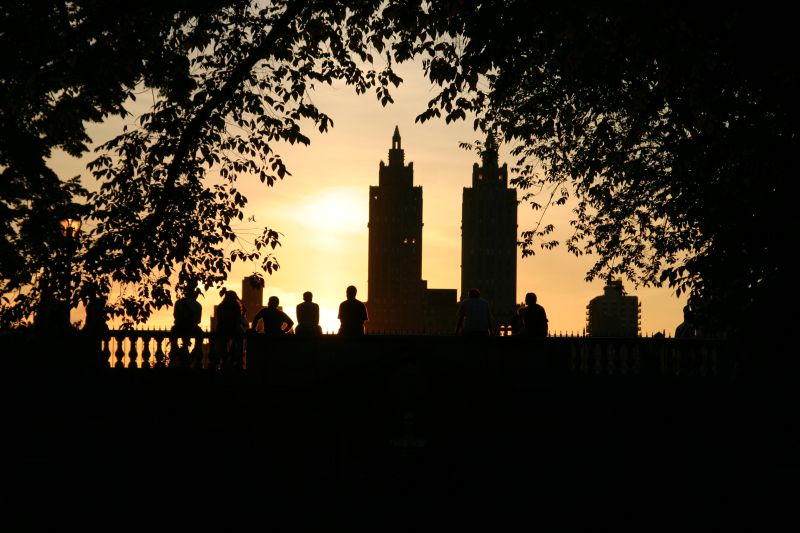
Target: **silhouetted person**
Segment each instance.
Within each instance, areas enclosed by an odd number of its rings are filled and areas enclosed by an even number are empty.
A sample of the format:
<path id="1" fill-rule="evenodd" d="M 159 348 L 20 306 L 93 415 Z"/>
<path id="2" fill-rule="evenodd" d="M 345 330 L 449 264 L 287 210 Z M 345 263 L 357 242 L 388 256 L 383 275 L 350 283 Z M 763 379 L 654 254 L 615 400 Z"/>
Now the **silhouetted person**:
<path id="1" fill-rule="evenodd" d="M 202 305 L 196 300 L 200 292 L 195 283 L 190 283 L 184 290 L 183 296 L 176 301 L 173 313 L 174 323 L 171 331 L 181 336 L 194 336 L 198 334 L 202 334 L 202 329 L 200 325 L 202 317 Z"/>
<path id="2" fill-rule="evenodd" d="M 107 324 L 107 310 L 105 297 L 100 296 L 90 298 L 86 306 L 86 314 L 84 326 L 81 331 L 87 346 L 88 353 L 102 366 L 108 366 L 108 361 L 101 360 L 102 350 L 102 341 L 109 338 L 109 328 Z"/>
<path id="3" fill-rule="evenodd" d="M 243 343 L 245 330 L 243 326 L 243 307 L 235 291 L 227 290 L 224 295 L 222 301 L 217 307 L 217 321 L 215 333 L 215 344 L 218 356 L 222 358 L 223 366 L 228 367 L 241 368 L 243 360 Z"/>
<path id="4" fill-rule="evenodd" d="M 202 307 L 197 298 L 200 292 L 195 282 L 189 282 L 183 292 L 183 296 L 176 301 L 173 312 L 174 323 L 171 332 L 174 336 L 176 344 L 171 354 L 171 364 L 181 366 L 189 365 L 189 347 L 192 338 L 197 339 L 194 352 L 196 357 L 201 358 L 199 347 L 201 343 L 202 329 L 200 325 L 202 314 Z M 176 345 L 179 338 L 181 345 Z"/>
<path id="5" fill-rule="evenodd" d="M 364 303 L 356 299 L 357 289 L 353 285 L 347 287 L 346 292 L 347 299 L 340 303 L 338 315 L 340 323 L 339 335 L 346 336 L 364 336 L 364 324 L 368 319 L 367 309 Z"/>
<path id="6" fill-rule="evenodd" d="M 268 300 L 268 305 L 260 310 L 253 318 L 252 328 L 257 329 L 258 321 L 262 322 L 264 334 L 273 336 L 277 336 L 287 334 L 291 329 L 295 322 L 284 312 L 279 307 L 279 298 L 275 296 L 271 296 Z"/>
<path id="7" fill-rule="evenodd" d="M 480 292 L 477 288 L 471 288 L 468 293 L 468 298 L 463 299 L 459 307 L 457 317 L 456 334 L 468 336 L 488 336 L 492 335 L 493 331 L 492 325 L 493 319 L 489 305 L 487 301 L 481 297 Z"/>
<path id="8" fill-rule="evenodd" d="M 90 334 L 103 336 L 109 332 L 109 328 L 107 324 L 107 311 L 105 298 L 101 297 L 92 297 L 86 305 L 86 316 L 84 325 L 82 331 Z"/>
<path id="9" fill-rule="evenodd" d="M 524 304 L 518 304 L 515 315 L 510 319 L 509 324 L 511 328 L 511 335 L 514 336 L 522 335 L 524 332 L 524 320 L 522 315 L 525 308 Z"/>
<path id="10" fill-rule="evenodd" d="M 689 304 L 683 307 L 683 322 L 677 326 L 675 333 L 675 338 L 693 338 L 697 336 L 693 310 Z"/>
<path id="11" fill-rule="evenodd" d="M 548 336 L 548 320 L 544 308 L 537 303 L 537 297 L 535 293 L 530 292 L 526 294 L 525 300 L 526 306 L 523 310 L 524 332 L 525 336 L 537 338 L 543 338 Z"/>
<path id="12" fill-rule="evenodd" d="M 295 334 L 303 336 L 317 336 L 323 334 L 319 322 L 319 306 L 312 301 L 313 296 L 310 291 L 306 291 L 303 295 L 303 301 L 296 306 L 296 315 L 298 324 L 295 330 Z"/>

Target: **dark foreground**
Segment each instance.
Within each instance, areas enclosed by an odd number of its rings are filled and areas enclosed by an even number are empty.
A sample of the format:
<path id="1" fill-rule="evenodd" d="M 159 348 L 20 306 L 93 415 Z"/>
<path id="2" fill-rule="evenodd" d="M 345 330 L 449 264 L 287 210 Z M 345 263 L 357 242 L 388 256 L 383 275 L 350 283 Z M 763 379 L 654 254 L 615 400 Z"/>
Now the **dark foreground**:
<path id="1" fill-rule="evenodd" d="M 233 372 L 183 369 L 22 369 L 4 375 L 7 463 L 14 531 L 54 530 L 43 525 L 53 521 L 66 528 L 214 530 L 237 531 L 314 523 L 332 530 L 334 524 L 359 523 L 378 530 L 446 528 L 465 525 L 507 529 L 571 530 L 599 525 L 647 530 L 663 524 L 677 530 L 748 524 L 763 530 L 796 507 L 799 472 L 796 404 L 793 389 L 767 380 L 616 380 L 564 379 L 546 375 L 524 386 L 488 376 L 477 366 L 438 363 L 412 350 L 386 364 L 357 364 L 325 379 L 305 379 L 303 365 L 261 366 Z"/>

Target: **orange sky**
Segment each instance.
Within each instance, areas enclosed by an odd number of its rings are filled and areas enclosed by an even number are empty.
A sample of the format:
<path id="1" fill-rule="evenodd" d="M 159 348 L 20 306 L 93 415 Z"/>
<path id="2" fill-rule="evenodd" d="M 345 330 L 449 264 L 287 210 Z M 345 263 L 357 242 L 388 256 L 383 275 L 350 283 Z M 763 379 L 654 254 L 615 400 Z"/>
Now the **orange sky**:
<path id="1" fill-rule="evenodd" d="M 310 290 L 321 307 L 321 323 L 326 332 L 337 329 L 336 310 L 348 284 L 357 285 L 360 299 L 367 300 L 368 186 L 377 185 L 379 161 L 386 160 L 394 127 L 398 125 L 407 162 L 414 162 L 414 184 L 423 187 L 423 277 L 431 288 L 460 288 L 461 202 L 463 188 L 471 185 L 471 168 L 478 155 L 459 148 L 458 143 L 482 137 L 471 130 L 471 121 L 447 125 L 441 120 L 420 125 L 413 121 L 434 94 L 417 65 L 401 65 L 398 70 L 405 82 L 393 91 L 395 103 L 383 108 L 372 94 L 357 96 L 352 88 L 341 85 L 318 88 L 311 99 L 334 120 L 334 127 L 323 135 L 308 129 L 311 146 L 277 146 L 292 175 L 270 188 L 256 178 L 241 181 L 236 187 L 250 200 L 245 213 L 256 217 L 256 223 L 242 223 L 240 227 L 245 244 L 265 225 L 282 233 L 282 246 L 276 250 L 281 269 L 266 278 L 264 297 L 278 296 L 285 311 L 294 318 L 294 308 L 304 291 Z M 583 331 L 587 304 L 592 297 L 602 294 L 603 281 L 585 282 L 583 278 L 591 263 L 588 257 L 578 258 L 561 249 L 537 252 L 536 256 L 518 260 L 517 301 L 523 301 L 525 292 L 536 292 L 549 317 L 550 333 Z M 639 297 L 642 308 L 642 332 L 647 335 L 661 330 L 671 335 L 682 318 L 683 299 L 679 299 L 667 288 L 636 289 L 626 280 L 626 291 Z M 52 166 L 63 176 L 88 175 L 83 163 L 56 153 Z M 226 286 L 241 293 L 241 278 L 253 271 L 256 265 L 237 262 Z M 200 297 L 203 308 L 203 328 L 208 327 L 213 306 L 221 301 L 216 289 Z M 519 230 L 530 229 L 540 214 L 520 203 L 518 214 Z M 114 131 L 114 125 L 101 125 L 89 129 L 94 141 L 98 143 Z M 161 328 L 172 324 L 171 309 L 157 312 L 150 324 Z M 551 212 L 548 221 L 567 231 L 567 212 Z M 500 163 L 514 164 L 506 146 L 500 146 Z M 150 103 L 142 94 L 137 105 Z"/>

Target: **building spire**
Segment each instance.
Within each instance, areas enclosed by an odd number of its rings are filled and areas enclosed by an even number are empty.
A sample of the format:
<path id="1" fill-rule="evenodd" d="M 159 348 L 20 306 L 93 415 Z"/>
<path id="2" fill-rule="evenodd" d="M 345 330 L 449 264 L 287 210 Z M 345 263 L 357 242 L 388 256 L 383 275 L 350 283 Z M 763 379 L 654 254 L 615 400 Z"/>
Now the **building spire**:
<path id="1" fill-rule="evenodd" d="M 399 127 L 396 125 L 392 138 L 392 149 L 401 149 L 401 137 L 399 131 Z"/>
<path id="2" fill-rule="evenodd" d="M 402 166 L 404 163 L 404 152 L 401 146 L 401 139 L 398 126 L 396 126 L 392 137 L 392 143 L 391 148 L 389 151 L 389 166 L 398 165 Z"/>
<path id="3" fill-rule="evenodd" d="M 497 169 L 498 165 L 498 143 L 493 133 L 490 130 L 487 135 L 482 154 L 482 162 L 484 169 Z"/>

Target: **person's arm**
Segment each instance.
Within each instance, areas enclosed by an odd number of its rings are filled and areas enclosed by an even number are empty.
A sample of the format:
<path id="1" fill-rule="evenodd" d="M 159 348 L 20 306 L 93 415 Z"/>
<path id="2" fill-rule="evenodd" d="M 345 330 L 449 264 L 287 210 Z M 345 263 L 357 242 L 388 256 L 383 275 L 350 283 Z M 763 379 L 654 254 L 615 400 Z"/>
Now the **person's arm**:
<path id="1" fill-rule="evenodd" d="M 255 331 L 257 331 L 257 327 L 259 320 L 262 320 L 263 316 L 263 309 L 265 309 L 266 308 L 262 308 L 262 310 L 259 310 L 254 317 L 252 322 L 251 325 L 251 329 Z"/>

